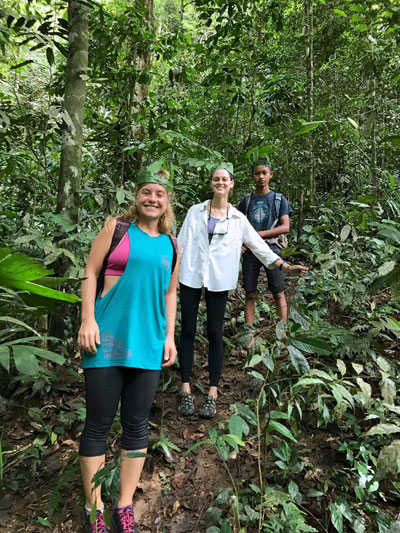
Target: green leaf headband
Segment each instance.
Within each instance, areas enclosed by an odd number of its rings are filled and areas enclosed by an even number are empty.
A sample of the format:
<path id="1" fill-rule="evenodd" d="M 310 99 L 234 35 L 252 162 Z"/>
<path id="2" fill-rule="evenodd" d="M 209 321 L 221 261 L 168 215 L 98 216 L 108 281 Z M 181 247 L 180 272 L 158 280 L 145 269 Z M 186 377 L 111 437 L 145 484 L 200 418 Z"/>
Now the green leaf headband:
<path id="1" fill-rule="evenodd" d="M 156 173 L 148 170 L 142 170 L 138 175 L 137 179 L 136 184 L 139 185 L 146 183 L 155 183 L 164 186 L 168 192 L 173 192 L 173 186 L 171 182 L 167 178 Z"/>
<path id="2" fill-rule="evenodd" d="M 265 157 L 260 157 L 252 163 L 252 169 L 253 169 L 258 166 L 266 166 L 270 168 L 272 171 L 272 167 L 270 161 Z"/>
<path id="3" fill-rule="evenodd" d="M 228 162 L 221 162 L 221 163 L 214 165 L 213 169 L 212 167 L 211 176 L 212 176 L 216 170 L 224 169 L 225 170 L 230 174 L 232 180 L 234 179 L 233 174 L 233 167 L 232 163 Z"/>

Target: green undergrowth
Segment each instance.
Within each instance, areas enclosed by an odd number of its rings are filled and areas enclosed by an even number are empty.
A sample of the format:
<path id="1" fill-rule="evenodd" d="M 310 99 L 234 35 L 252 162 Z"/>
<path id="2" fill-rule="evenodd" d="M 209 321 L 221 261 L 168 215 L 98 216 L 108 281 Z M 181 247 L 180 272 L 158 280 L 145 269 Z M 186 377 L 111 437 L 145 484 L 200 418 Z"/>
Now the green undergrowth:
<path id="1" fill-rule="evenodd" d="M 384 219 L 381 208 L 371 196 L 354 201 L 352 210 L 324 209 L 318 219 L 308 225 L 294 252 L 310 258 L 311 270 L 297 285 L 288 323 L 279 322 L 273 336 L 270 328 L 252 329 L 240 324 L 236 336 L 244 348 L 253 339 L 254 346 L 246 361 L 244 371 L 258 385 L 259 394 L 243 403 L 231 405 L 232 414 L 224 430 L 212 428 L 206 440 L 194 444 L 186 453 L 192 452 L 201 445 L 213 446 L 229 474 L 231 486 L 221 489 L 206 514 L 208 524 L 207 533 L 228 532 L 299 532 L 308 531 L 396 532 L 400 526 L 396 518 L 400 495 L 398 477 L 400 470 L 400 403 L 397 395 L 399 368 L 397 355 L 400 335 L 399 274 L 398 267 L 400 235 L 393 220 Z M 258 476 L 253 479 L 241 479 L 229 459 L 239 454 L 242 461 L 257 461 Z M 258 309 L 260 316 L 271 311 L 264 302 Z"/>
<path id="2" fill-rule="evenodd" d="M 243 297 L 240 291 L 229 301 L 225 331 L 226 356 L 240 368 L 232 353 L 254 341 L 243 368 L 243 386 L 248 388 L 247 401 L 230 405 L 230 418 L 210 429 L 206 437 L 187 448 L 177 446 L 172 433 L 162 432 L 150 449 L 173 468 L 174 459 L 184 456 L 195 457 L 200 447 L 209 447 L 218 458 L 230 483 L 218 488 L 204 515 L 207 533 L 300 532 L 396 532 L 399 525 L 395 518 L 400 496 L 400 404 L 398 396 L 400 317 L 398 264 L 400 236 L 395 220 L 384 214 L 376 199 L 360 198 L 349 209 L 334 203 L 323 209 L 315 220 L 308 220 L 301 239 L 290 251 L 289 259 L 309 264 L 311 270 L 302 279 L 289 281 L 290 320 L 272 325 L 277 319 L 273 305 L 262 299 L 258 303 L 256 329 L 243 325 Z M 75 455 L 68 455 L 56 480 L 47 461 L 59 443 L 68 442 L 77 446 L 75 439 L 81 430 L 85 414 L 81 391 L 81 376 L 73 370 L 74 364 L 57 366 L 37 341 L 46 342 L 46 338 L 26 333 L 40 314 L 31 316 L 23 295 L 8 287 L 3 294 L 20 312 L 24 324 L 15 324 L 19 331 L 3 331 L 15 361 L 1 371 L 8 372 L 7 403 L 24 411 L 24 420 L 29 428 L 23 445 L 13 447 L 7 440 L 7 431 L 13 420 L 7 415 L 0 446 L 0 479 L 3 489 L 18 497 L 39 477 L 51 488 L 47 514 L 36 518 L 43 527 L 52 528 L 64 497 L 75 483 L 79 492 L 79 470 Z M 15 346 L 22 342 L 39 346 L 35 356 L 46 357 L 52 363 L 41 363 L 29 372 L 15 360 Z M 106 499 L 113 500 L 118 488 L 118 464 L 112 464 L 98 474 L 97 482 L 103 482 Z M 256 475 L 242 477 L 237 467 L 238 463 L 256 465 Z M 197 341 L 205 343 L 205 312 L 200 310 Z M 174 386 L 173 374 L 167 372 L 160 388 L 166 392 Z M 120 429 L 117 421 L 110 438 L 117 439 Z"/>

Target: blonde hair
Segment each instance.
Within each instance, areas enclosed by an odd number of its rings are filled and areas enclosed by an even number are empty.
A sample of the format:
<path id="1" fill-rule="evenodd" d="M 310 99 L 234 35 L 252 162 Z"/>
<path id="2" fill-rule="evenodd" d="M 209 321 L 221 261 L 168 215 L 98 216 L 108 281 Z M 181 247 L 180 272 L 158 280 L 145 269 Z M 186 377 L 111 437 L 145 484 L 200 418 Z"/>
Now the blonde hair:
<path id="1" fill-rule="evenodd" d="M 167 195 L 168 199 L 166 211 L 160 216 L 158 223 L 158 232 L 165 234 L 170 234 L 175 221 L 175 217 L 172 204 L 173 200 L 173 193 L 167 191 Z M 142 187 L 146 184 L 145 183 L 138 185 L 136 192 L 136 199 L 128 208 L 124 213 L 119 216 L 129 219 L 138 224 L 139 220 L 139 213 L 137 207 L 137 196 Z M 157 174 L 169 180 L 170 174 L 166 170 L 160 169 Z"/>

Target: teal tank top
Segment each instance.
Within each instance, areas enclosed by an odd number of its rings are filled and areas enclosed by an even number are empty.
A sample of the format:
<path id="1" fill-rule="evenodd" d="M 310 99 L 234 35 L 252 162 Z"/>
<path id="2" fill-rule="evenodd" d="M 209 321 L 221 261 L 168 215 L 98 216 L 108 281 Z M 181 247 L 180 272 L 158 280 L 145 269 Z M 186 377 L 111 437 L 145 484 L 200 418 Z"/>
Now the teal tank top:
<path id="1" fill-rule="evenodd" d="M 101 298 L 99 294 L 95 304 L 95 318 L 100 330 L 100 344 L 95 355 L 83 351 L 82 364 L 83 369 L 116 366 L 161 370 L 163 351 L 166 334 L 166 319 L 165 296 L 170 282 L 173 251 L 170 239 L 165 233 L 153 238 L 132 222 L 128 230 L 130 245 L 129 258 L 124 272 L 114 286 Z"/>

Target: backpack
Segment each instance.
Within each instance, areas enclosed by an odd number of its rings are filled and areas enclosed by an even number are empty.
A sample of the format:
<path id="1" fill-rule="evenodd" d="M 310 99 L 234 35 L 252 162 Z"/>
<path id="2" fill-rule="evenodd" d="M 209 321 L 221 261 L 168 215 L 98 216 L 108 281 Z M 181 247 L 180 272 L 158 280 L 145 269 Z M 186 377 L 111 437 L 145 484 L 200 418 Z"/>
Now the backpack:
<path id="1" fill-rule="evenodd" d="M 109 250 L 107 254 L 104 259 L 102 268 L 99 275 L 97 279 L 96 298 L 102 292 L 104 285 L 104 277 L 107 265 L 108 259 L 110 255 L 121 241 L 124 236 L 127 232 L 130 226 L 131 220 L 122 217 L 118 217 L 116 221 L 116 225 L 112 239 L 111 245 Z M 171 267 L 171 275 L 174 270 L 177 262 L 178 244 L 177 238 L 171 234 L 167 234 L 170 239 L 173 249 L 173 257 Z"/>
<path id="2" fill-rule="evenodd" d="M 268 244 L 272 244 L 276 245 L 280 249 L 285 249 L 288 245 L 288 240 L 285 234 L 281 234 L 275 237 L 265 239 Z M 275 218 L 275 219 L 272 225 L 269 229 L 272 229 L 278 225 L 279 219 L 279 215 L 282 197 L 282 193 L 274 193 Z M 251 198 L 251 194 L 245 195 L 245 214 L 248 219 L 248 212 Z"/>

